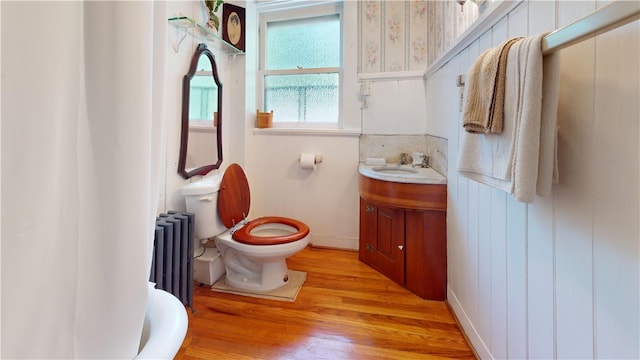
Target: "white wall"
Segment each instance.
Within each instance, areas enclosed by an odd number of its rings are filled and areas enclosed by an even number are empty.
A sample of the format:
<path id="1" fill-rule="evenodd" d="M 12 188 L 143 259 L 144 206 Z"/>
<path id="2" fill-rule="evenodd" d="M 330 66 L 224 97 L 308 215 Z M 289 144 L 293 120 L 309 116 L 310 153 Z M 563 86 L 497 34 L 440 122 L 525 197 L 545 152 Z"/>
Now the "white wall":
<path id="1" fill-rule="evenodd" d="M 174 49 L 177 45 L 182 33 L 176 31 L 173 26 L 168 26 L 167 72 L 165 81 L 166 101 L 164 111 L 166 127 L 165 131 L 164 148 L 166 152 L 163 154 L 165 170 L 164 186 L 159 196 L 158 213 L 170 210 L 185 210 L 186 204 L 179 190 L 188 182 L 197 180 L 200 176 L 187 180 L 183 179 L 177 172 L 180 146 L 181 126 L 182 80 L 189 68 L 190 63 L 197 46 L 201 41 L 191 36 L 187 36 L 180 44 L 177 53 Z M 233 58 L 208 43 L 208 48 L 214 54 L 219 75 L 223 88 L 223 108 L 221 121 L 223 136 L 223 163 L 221 169 L 212 171 L 215 172 L 223 171 L 229 163 L 228 160 L 231 155 L 231 123 L 238 112 L 233 104 L 235 83 L 232 79 L 232 68 L 235 64 L 244 60 L 239 57 L 232 64 Z M 167 3 L 167 13 L 169 17 L 178 16 L 188 16 L 197 20 L 200 15 L 200 5 L 198 1 L 173 1 Z"/>
<path id="2" fill-rule="evenodd" d="M 348 133 L 312 133 L 265 131 L 255 131 L 255 106 L 247 108 L 245 123 L 245 168 L 251 188 L 251 217 L 268 216 L 284 216 L 299 219 L 310 227 L 312 243 L 317 246 L 351 249 L 358 249 L 358 189 L 357 178 L 358 156 L 358 136 L 360 125 L 360 117 L 357 87 L 357 4 L 353 2 L 344 2 L 345 54 L 343 69 L 343 108 L 345 128 L 352 130 Z M 315 171 L 299 169 L 298 156 L 305 152 L 322 154 L 323 161 Z M 257 43 L 253 43 L 247 55 L 247 74 L 255 74 L 257 50 Z M 255 81 L 248 77 L 246 83 L 247 101 L 253 101 L 249 89 L 255 89 Z"/>
<path id="3" fill-rule="evenodd" d="M 344 66 L 344 98 L 345 127 L 351 130 L 350 134 L 267 134 L 254 132 L 256 103 L 255 79 L 257 68 L 257 36 L 246 36 L 246 54 L 235 58 L 209 46 L 215 56 L 223 87 L 223 161 L 221 169 L 213 172 L 223 172 L 230 163 L 239 163 L 247 174 L 251 188 L 251 217 L 271 215 L 286 216 L 299 219 L 310 225 L 313 245 L 352 249 L 358 249 L 358 191 L 357 187 L 358 139 L 360 120 L 356 75 L 357 59 L 356 2 L 346 2 L 345 9 L 346 24 L 353 26 L 353 31 L 347 29 L 345 42 L 347 56 Z M 167 98 L 175 100 L 166 103 L 165 112 L 167 119 L 164 190 L 159 197 L 158 213 L 169 210 L 184 210 L 185 204 L 179 189 L 185 184 L 198 179 L 184 180 L 178 175 L 177 168 L 180 140 L 180 117 L 182 78 L 188 69 L 190 60 L 199 42 L 190 36 L 183 41 L 178 54 L 170 48 L 168 52 Z M 323 155 L 324 161 L 315 172 L 307 173 L 297 168 L 297 159 L 301 152 L 315 152 Z M 200 7 L 196 1 L 182 2 L 177 1 L 168 3 L 168 16 L 183 15 L 197 18 Z M 233 1 L 239 5 L 245 7 L 247 20 L 257 18 L 254 2 Z M 257 21 L 247 21 L 247 34 L 257 33 Z M 174 29 L 170 26 L 168 41 L 172 47 L 176 42 Z"/>
<path id="4" fill-rule="evenodd" d="M 461 114 L 458 109 L 455 75 L 465 73 L 477 56 L 484 50 L 514 36 L 535 34 L 563 26 L 603 5 L 594 1 L 525 1 L 427 80 L 427 131 L 448 138 L 450 163 L 448 178 L 448 298 L 481 358 L 640 358 L 639 245 L 640 160 L 639 127 L 640 41 L 638 21 L 562 51 L 559 115 L 559 151 L 560 183 L 554 186 L 552 194 L 529 205 L 517 202 L 510 195 L 458 176 L 455 165 L 458 153 Z"/>
<path id="5" fill-rule="evenodd" d="M 358 137 L 307 135 L 257 135 L 250 139 L 251 147 L 247 154 L 248 164 L 246 171 L 251 189 L 252 218 L 268 215 L 290 217 L 303 221 L 310 227 L 312 243 L 317 246 L 352 249 L 358 249 L 358 230 L 359 212 L 357 172 L 358 160 Z M 304 152 L 323 154 L 323 160 L 314 171 L 299 168 L 298 155 Z"/>
<path id="6" fill-rule="evenodd" d="M 366 108 L 362 109 L 362 133 L 380 135 L 424 135 L 426 132 L 424 119 L 426 118 L 426 108 L 424 100 L 426 96 L 425 85 L 422 72 L 407 72 L 405 76 L 395 76 L 390 72 L 386 78 L 367 77 L 367 75 L 361 75 L 361 82 L 369 86 L 370 94 Z"/>

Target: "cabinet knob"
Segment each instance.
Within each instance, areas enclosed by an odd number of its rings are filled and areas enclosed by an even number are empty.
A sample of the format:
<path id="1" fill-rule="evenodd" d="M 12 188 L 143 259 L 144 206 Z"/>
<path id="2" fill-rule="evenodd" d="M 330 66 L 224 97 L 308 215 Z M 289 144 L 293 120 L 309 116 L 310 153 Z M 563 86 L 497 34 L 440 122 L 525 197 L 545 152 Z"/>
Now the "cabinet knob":
<path id="1" fill-rule="evenodd" d="M 375 209 L 373 206 L 369 205 L 367 205 L 366 208 L 366 212 L 370 213 L 374 213 Z"/>
<path id="2" fill-rule="evenodd" d="M 401 252 L 404 248 L 404 246 L 402 245 L 398 245 L 398 248 Z"/>

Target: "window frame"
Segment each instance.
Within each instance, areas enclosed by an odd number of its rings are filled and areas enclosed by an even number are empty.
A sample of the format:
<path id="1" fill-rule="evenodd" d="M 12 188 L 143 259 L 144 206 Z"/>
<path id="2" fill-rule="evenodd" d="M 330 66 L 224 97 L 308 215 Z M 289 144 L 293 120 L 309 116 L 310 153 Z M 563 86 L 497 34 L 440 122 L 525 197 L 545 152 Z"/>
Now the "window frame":
<path id="1" fill-rule="evenodd" d="M 266 8 L 262 9 L 258 8 L 259 27 L 258 25 L 258 46 L 259 50 L 258 67 L 256 88 L 258 109 L 264 109 L 264 80 L 266 76 L 273 75 L 331 74 L 335 73 L 338 77 L 338 119 L 334 122 L 273 122 L 273 128 L 294 129 L 344 129 L 344 106 L 343 102 L 344 78 L 344 19 L 343 6 L 341 1 L 318 3 L 314 2 L 309 5 L 293 1 L 286 5 L 280 6 L 274 9 Z M 266 27 L 268 22 L 292 20 L 320 17 L 328 15 L 338 15 L 340 26 L 340 43 L 339 47 L 340 59 L 340 67 L 265 70 L 266 55 Z"/>

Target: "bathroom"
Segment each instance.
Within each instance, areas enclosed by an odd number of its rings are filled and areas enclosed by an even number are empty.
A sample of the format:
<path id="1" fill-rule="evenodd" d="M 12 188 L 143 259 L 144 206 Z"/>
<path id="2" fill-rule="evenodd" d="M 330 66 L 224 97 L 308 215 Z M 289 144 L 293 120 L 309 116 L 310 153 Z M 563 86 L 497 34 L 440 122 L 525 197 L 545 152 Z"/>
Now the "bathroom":
<path id="1" fill-rule="evenodd" d="M 223 168 L 235 162 L 243 165 L 251 184 L 253 218 L 270 212 L 298 218 L 311 226 L 313 245 L 353 250 L 358 248 L 358 162 L 369 156 L 384 156 L 393 161 L 400 152 L 425 151 L 431 156 L 434 167 L 448 177 L 448 300 L 481 358 L 639 358 L 639 280 L 639 184 L 638 21 L 562 51 L 559 109 L 559 143 L 560 183 L 554 186 L 552 194 L 525 205 L 506 194 L 458 176 L 456 169 L 460 117 L 457 75 L 465 73 L 480 52 L 512 36 L 532 35 L 564 26 L 604 5 L 596 1 L 516 1 L 506 15 L 492 19 L 491 27 L 468 36 L 466 46 L 447 51 L 458 40 L 442 24 L 455 24 L 461 8 L 455 1 L 441 1 L 436 8 L 436 25 L 428 25 L 427 32 L 449 35 L 429 40 L 439 46 L 429 52 L 425 64 L 399 71 L 366 69 L 358 55 L 358 8 L 355 2 L 344 3 L 346 23 L 354 28 L 345 31 L 344 88 L 344 131 L 301 131 L 255 130 L 255 91 L 256 59 L 251 56 L 227 56 L 213 49 L 224 86 Z M 185 207 L 179 190 L 186 182 L 176 171 L 179 151 L 181 81 L 198 41 L 187 37 L 175 52 L 175 30 L 166 24 L 164 99 L 162 110 L 162 138 L 156 146 L 159 178 L 150 180 L 138 169 L 121 168 L 123 173 L 141 176 L 131 180 L 132 185 L 149 189 L 145 204 L 155 213 Z M 16 200 L 8 191 L 22 188 L 8 178 L 18 160 L 9 156 L 19 150 L 7 137 L 31 131 L 46 143 L 42 130 L 5 123 L 13 116 L 2 113 L 2 222 L 3 346 L 17 339 L 8 333 L 21 319 L 8 315 L 5 306 L 20 304 L 15 298 L 5 299 L 6 291 L 19 291 L 29 297 L 40 296 L 31 290 L 47 279 L 43 273 L 57 262 L 42 262 L 49 247 L 58 247 L 57 243 L 21 242 L 19 247 L 5 241 L 4 229 L 17 219 L 11 215 Z M 42 65 L 42 51 L 74 53 L 77 49 L 68 41 L 57 42 L 66 32 L 45 31 L 44 24 L 60 26 L 60 22 L 41 18 L 34 5 L 23 5 L 28 27 L 22 21 L 4 19 L 17 11 L 1 5 L 3 48 L 9 32 L 22 33 L 25 45 L 16 47 L 32 58 L 35 68 Z M 67 169 L 60 170 L 46 158 L 35 156 L 24 159 L 42 166 L 21 167 L 18 173 L 25 187 L 40 184 L 48 173 L 64 180 Z M 322 154 L 324 160 L 312 174 L 301 172 L 296 162 L 301 152 Z M 197 2 L 165 2 L 165 17 L 198 12 Z M 66 199 L 42 193 L 51 203 L 42 212 L 78 214 L 65 206 Z M 15 63 L 2 51 L 3 84 Z M 18 268 L 25 272 L 21 285 L 7 278 Z M 53 305 L 42 306 L 32 300 L 26 303 L 47 313 L 57 310 Z M 364 82 L 371 88 L 365 108 L 360 93 Z M 255 15 L 255 3 L 233 2 L 247 7 L 247 19 Z M 123 257 L 122 261 L 139 272 L 147 264 L 131 265 L 136 259 Z M 82 280 L 86 283 L 108 276 L 98 271 Z M 68 303 L 64 310 L 85 315 L 86 303 L 74 310 Z M 114 250 L 97 248 L 90 261 Z M 52 84 L 52 104 L 65 104 L 66 98 L 57 98 Z M 464 6 L 465 14 L 478 10 L 476 5 L 468 1 Z M 247 49 L 256 48 L 256 38 L 247 37 Z M 17 347 L 32 346 L 25 334 Z M 15 314 L 29 314 L 28 308 L 17 307 Z M 3 106 L 12 100 L 3 90 Z M 247 22 L 247 32 L 255 31 L 254 24 Z M 56 300 L 63 301 L 64 295 L 56 291 Z M 409 9 L 416 2 L 399 3 Z M 435 61 L 445 54 L 448 61 Z M 64 243 L 71 251 L 77 245 Z M 142 247 L 131 250 L 144 254 Z M 68 3 L 71 12 L 79 9 Z M 24 146 L 39 144 L 32 140 Z"/>

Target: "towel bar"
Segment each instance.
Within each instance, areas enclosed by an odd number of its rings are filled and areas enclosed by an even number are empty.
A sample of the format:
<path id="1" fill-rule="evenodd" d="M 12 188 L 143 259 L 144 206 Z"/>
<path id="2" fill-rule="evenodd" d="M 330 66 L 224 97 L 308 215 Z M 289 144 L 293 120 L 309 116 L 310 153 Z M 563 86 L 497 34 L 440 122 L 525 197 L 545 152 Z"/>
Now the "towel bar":
<path id="1" fill-rule="evenodd" d="M 600 34 L 624 25 L 640 18 L 640 2 L 615 1 L 566 26 L 563 27 L 547 35 L 543 40 L 542 50 L 544 55 L 552 53 Z"/>
<path id="2" fill-rule="evenodd" d="M 547 55 L 588 39 L 636 20 L 640 18 L 640 2 L 615 1 L 599 9 L 572 23 L 554 31 L 544 37 L 542 46 L 543 55 Z M 456 83 L 458 87 L 464 86 L 464 75 L 458 75 L 456 79 Z"/>

